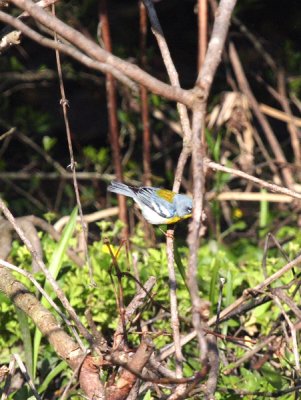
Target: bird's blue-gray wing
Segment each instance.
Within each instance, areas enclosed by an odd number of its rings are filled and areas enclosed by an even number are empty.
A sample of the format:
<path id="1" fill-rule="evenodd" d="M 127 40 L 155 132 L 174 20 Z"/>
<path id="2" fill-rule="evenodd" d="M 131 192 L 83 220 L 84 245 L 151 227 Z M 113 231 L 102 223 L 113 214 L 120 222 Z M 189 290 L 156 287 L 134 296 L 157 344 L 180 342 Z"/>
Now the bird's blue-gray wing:
<path id="1" fill-rule="evenodd" d="M 157 196 L 157 191 L 160 189 L 149 187 L 144 187 L 139 189 L 136 193 L 136 198 L 137 196 L 138 201 L 150 208 L 160 215 L 161 217 L 165 218 L 169 218 L 174 216 L 174 208 L 173 204 L 162 198 Z"/>

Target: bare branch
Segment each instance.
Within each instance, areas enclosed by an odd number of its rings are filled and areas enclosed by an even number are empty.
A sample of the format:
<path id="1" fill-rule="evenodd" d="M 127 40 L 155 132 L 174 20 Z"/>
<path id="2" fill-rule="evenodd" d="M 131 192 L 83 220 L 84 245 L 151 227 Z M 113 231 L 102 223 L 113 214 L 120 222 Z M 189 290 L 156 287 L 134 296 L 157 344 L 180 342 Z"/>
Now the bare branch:
<path id="1" fill-rule="evenodd" d="M 18 365 L 20 370 L 31 389 L 35 398 L 38 400 L 41 400 L 41 398 L 38 393 L 36 389 L 33 381 L 29 375 L 23 362 L 19 354 L 16 353 L 12 355 L 15 359 Z"/>
<path id="2" fill-rule="evenodd" d="M 109 66 L 114 67 L 127 76 L 137 82 L 145 86 L 154 93 L 161 95 L 171 100 L 175 100 L 187 105 L 191 106 L 194 100 L 195 96 L 193 92 L 170 86 L 155 78 L 138 67 L 115 56 L 101 48 L 94 42 L 87 38 L 78 31 L 72 28 L 57 18 L 51 15 L 41 8 L 37 6 L 30 0 L 11 0 L 15 5 L 26 11 L 36 20 L 58 34 L 85 53 L 91 58 L 107 64 Z"/>
<path id="3" fill-rule="evenodd" d="M 217 170 L 229 173 L 234 175 L 239 176 L 252 182 L 263 188 L 265 188 L 273 192 L 280 193 L 290 196 L 297 199 L 301 199 L 301 194 L 295 191 L 275 184 L 269 183 L 263 180 L 248 174 L 242 171 L 228 167 L 222 165 L 214 162 L 208 159 L 205 160 L 205 165 L 214 170 Z"/>
<path id="4" fill-rule="evenodd" d="M 208 343 L 205 337 L 204 330 L 204 323 L 207 319 L 208 315 L 208 302 L 203 301 L 199 296 L 199 292 L 197 280 L 198 256 L 198 250 L 200 242 L 200 234 L 202 226 L 203 202 L 205 190 L 204 162 L 205 152 L 205 121 L 207 101 L 216 70 L 220 61 L 223 48 L 226 38 L 231 16 L 236 0 L 221 0 L 215 18 L 212 35 L 209 42 L 208 49 L 205 59 L 197 79 L 195 90 L 201 98 L 194 103 L 192 122 L 192 166 L 194 183 L 193 188 L 193 212 L 188 239 L 189 251 L 190 251 L 188 267 L 187 278 L 192 305 L 192 320 L 198 341 L 201 354 L 200 358 L 203 368 L 210 368 L 208 350 Z M 217 378 L 217 374 L 215 362 L 218 364 L 218 354 L 214 364 L 214 369 L 211 374 L 210 385 L 206 393 L 206 398 L 211 398 L 216 390 Z"/>
<path id="5" fill-rule="evenodd" d="M 23 285 L 14 277 L 8 269 L 2 267 L 0 270 L 0 291 L 10 298 L 13 303 L 22 310 L 31 318 L 42 333 L 49 341 L 56 353 L 65 360 L 72 368 L 76 368 L 78 361 L 81 357 L 82 351 L 77 344 L 60 326 L 50 311 L 41 305 L 37 298 Z"/>
<path id="6" fill-rule="evenodd" d="M 115 68 L 111 67 L 104 63 L 95 60 L 89 57 L 82 52 L 78 50 L 74 47 L 68 44 L 60 42 L 56 42 L 43 36 L 29 27 L 24 23 L 20 20 L 13 17 L 1 11 L 0 12 L 0 20 L 5 23 L 14 27 L 24 34 L 41 45 L 52 49 L 56 49 L 63 53 L 68 55 L 89 68 L 105 73 L 110 72 L 121 82 L 132 89 L 133 91 L 137 91 L 137 85 L 129 79 L 122 73 Z"/>
<path id="7" fill-rule="evenodd" d="M 215 20 L 211 37 L 209 43 L 204 63 L 199 73 L 197 80 L 197 84 L 201 90 L 204 90 L 204 96 L 207 97 L 209 93 L 217 68 L 221 60 L 221 57 L 229 26 L 232 13 L 236 3 L 236 0 L 221 0 L 218 8 L 216 12 Z"/>
<path id="8" fill-rule="evenodd" d="M 244 72 L 241 64 L 235 47 L 233 43 L 230 43 L 229 50 L 229 55 L 238 81 L 242 92 L 246 95 L 251 106 L 270 144 L 271 148 L 275 155 L 277 161 L 283 165 L 282 173 L 285 184 L 289 187 L 293 187 L 294 181 L 291 170 L 287 166 L 287 161 L 283 151 L 275 136 L 275 135 L 267 119 L 260 110 L 259 105 L 255 97 L 252 92 Z"/>
<path id="9" fill-rule="evenodd" d="M 169 229 L 167 233 L 166 240 L 167 257 L 169 278 L 170 296 L 171 322 L 173 333 L 173 337 L 175 345 L 176 369 L 177 377 L 182 377 L 182 366 L 183 358 L 180 340 L 180 326 L 178 314 L 177 287 L 176 276 L 174 267 L 175 263 L 174 258 L 174 246 L 173 229 Z M 175 87 L 180 87 L 180 84 L 177 71 L 172 60 L 166 40 L 153 3 L 151 0 L 143 0 L 148 12 L 152 27 L 152 31 L 157 41 L 171 84 Z M 186 162 L 190 153 L 191 139 L 191 131 L 187 108 L 182 104 L 178 103 L 177 106 L 182 128 L 184 135 L 183 148 L 176 171 L 173 187 L 173 191 L 178 192 L 179 190 L 183 172 Z M 182 392 L 184 388 L 177 387 L 177 391 Z M 181 156 L 183 153 L 185 157 Z"/>
<path id="10" fill-rule="evenodd" d="M 15 219 L 0 197 L 0 208 L 7 219 L 10 222 L 29 251 L 37 264 L 41 269 L 45 275 L 50 284 L 67 311 L 76 324 L 80 332 L 84 337 L 91 342 L 93 341 L 93 337 L 82 324 L 75 311 L 69 302 L 62 290 L 52 276 L 41 258 L 34 249 L 31 242 L 29 241 L 24 232 L 17 223 Z"/>

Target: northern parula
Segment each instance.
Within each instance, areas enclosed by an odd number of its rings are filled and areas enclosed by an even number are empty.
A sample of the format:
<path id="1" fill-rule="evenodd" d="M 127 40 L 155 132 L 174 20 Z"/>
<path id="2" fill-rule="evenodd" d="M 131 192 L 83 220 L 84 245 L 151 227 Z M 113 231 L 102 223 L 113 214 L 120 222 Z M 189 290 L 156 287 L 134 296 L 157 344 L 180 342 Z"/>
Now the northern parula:
<path id="1" fill-rule="evenodd" d="M 180 194 L 165 189 L 150 187 L 135 187 L 129 186 L 123 183 L 113 181 L 108 187 L 108 191 L 131 197 L 136 202 L 140 208 L 144 217 L 149 223 L 158 225 L 163 224 L 173 224 L 181 220 L 191 217 L 192 213 L 192 199 L 186 195 Z"/>

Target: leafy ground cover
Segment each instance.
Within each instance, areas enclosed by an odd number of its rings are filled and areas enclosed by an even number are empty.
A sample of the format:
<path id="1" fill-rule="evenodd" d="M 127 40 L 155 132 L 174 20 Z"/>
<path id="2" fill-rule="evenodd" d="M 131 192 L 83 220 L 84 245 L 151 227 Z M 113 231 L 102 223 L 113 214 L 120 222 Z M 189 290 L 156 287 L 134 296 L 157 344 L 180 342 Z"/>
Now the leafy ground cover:
<path id="1" fill-rule="evenodd" d="M 120 317 L 117 292 L 120 283 L 122 287 L 124 306 L 128 305 L 135 294 L 137 273 L 141 283 L 145 283 L 150 276 L 156 276 L 156 283 L 151 299 L 146 299 L 139 311 L 139 318 L 127 325 L 127 337 L 130 347 L 138 346 L 142 324 L 146 324 L 153 337 L 154 344 L 159 353 L 173 343 L 169 311 L 169 294 L 166 252 L 166 245 L 162 243 L 154 247 L 147 247 L 140 228 L 133 238 L 130 251 L 124 246 L 119 247 L 118 240 L 110 239 L 110 249 L 116 255 L 120 277 L 116 277 L 116 272 L 108 246 L 108 239 L 113 226 L 107 223 L 100 235 L 101 239 L 93 243 L 89 249 L 96 286 L 91 286 L 88 266 L 79 267 L 63 253 L 58 260 L 57 280 L 82 321 L 86 325 L 85 310 L 90 309 L 94 322 L 110 345 Z M 223 322 L 210 327 L 216 332 L 221 360 L 221 373 L 216 395 L 216 399 L 265 398 L 280 391 L 282 399 L 293 399 L 295 394 L 284 394 L 285 389 L 295 385 L 294 366 L 294 357 L 291 347 L 286 341 L 285 317 L 293 318 L 292 311 L 288 305 L 281 307 L 272 299 L 272 291 L 253 294 L 255 299 L 269 296 L 263 304 L 253 305 Z M 210 317 L 226 308 L 244 293 L 245 289 L 254 287 L 264 280 L 263 258 L 264 250 L 242 238 L 227 244 L 208 239 L 203 241 L 199 254 L 198 278 L 202 297 L 210 301 Z M 34 347 L 36 330 L 34 324 L 22 318 L 5 296 L 1 293 L 1 331 L 0 346 L 3 363 L 9 363 L 10 355 L 16 352 L 23 354 L 30 352 L 26 346 L 32 347 L 31 352 L 37 351 L 37 367 L 34 379 L 38 392 L 46 399 L 56 398 L 70 379 L 72 374 L 66 363 L 60 360 L 46 340 L 42 339 L 39 349 Z M 182 264 L 177 270 L 179 313 L 182 336 L 193 331 L 190 315 L 191 309 L 189 294 L 180 269 L 186 269 L 187 259 L 187 247 L 181 246 L 177 248 Z M 193 339 L 184 346 L 184 376 L 191 376 L 200 368 L 198 352 Z M 273 288 L 284 288 L 288 296 L 292 296 L 295 304 L 300 302 L 296 271 L 294 275 L 291 271 L 284 275 L 273 284 Z M 26 248 L 15 240 L 9 261 L 31 272 L 31 256 Z M 291 234 L 295 238 L 282 248 L 291 259 L 295 258 L 301 233 L 296 229 L 281 228 L 277 234 L 279 241 Z M 285 260 L 277 248 L 268 250 L 266 265 L 268 277 L 276 272 L 285 264 Z M 40 234 L 47 265 L 51 261 L 59 246 L 48 234 Z M 29 398 L 30 389 L 25 385 L 8 397 L 14 399 Z M 17 278 L 34 292 L 35 288 L 25 278 L 15 272 Z M 43 274 L 37 273 L 35 277 L 43 285 Z M 68 245 L 76 246 L 76 237 L 69 239 Z M 147 392 L 140 398 L 150 398 L 154 395 Z M 74 388 L 74 394 L 70 393 L 70 398 L 79 399 Z M 167 359 L 166 365 L 173 369 L 173 362 Z M 137 270 L 131 270 L 134 258 Z M 260 347 L 254 354 L 249 355 L 256 346 Z M 167 394 L 169 389 L 163 389 Z"/>

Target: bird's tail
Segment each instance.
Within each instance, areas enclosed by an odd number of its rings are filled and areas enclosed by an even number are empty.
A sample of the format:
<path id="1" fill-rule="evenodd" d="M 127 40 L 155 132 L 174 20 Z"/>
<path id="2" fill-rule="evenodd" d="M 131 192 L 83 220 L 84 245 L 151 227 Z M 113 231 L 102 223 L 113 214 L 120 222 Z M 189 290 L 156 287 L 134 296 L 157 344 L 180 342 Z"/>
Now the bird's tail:
<path id="1" fill-rule="evenodd" d="M 124 195 L 133 198 L 135 195 L 134 188 L 132 188 L 123 183 L 119 182 L 113 181 L 108 187 L 107 189 L 108 191 Z"/>

